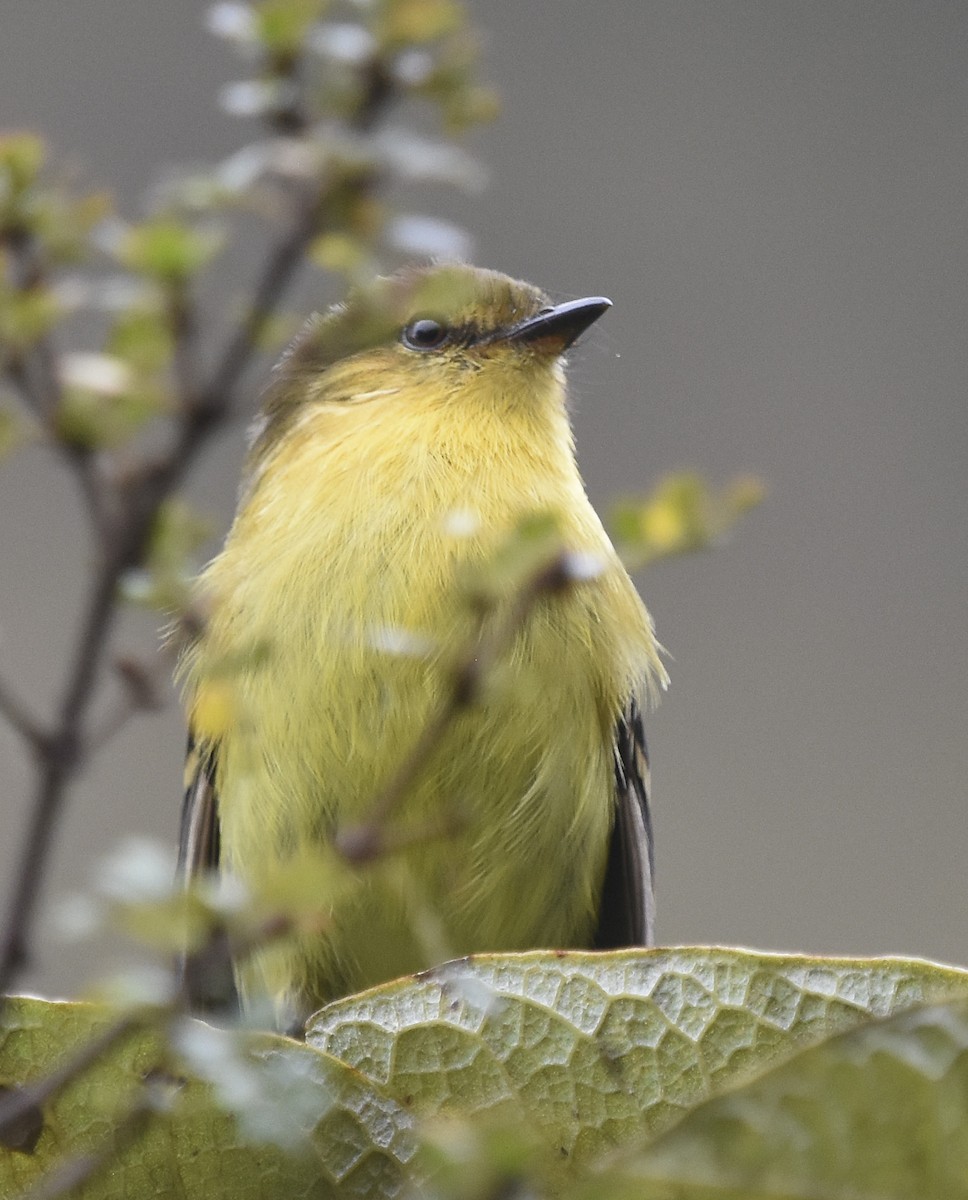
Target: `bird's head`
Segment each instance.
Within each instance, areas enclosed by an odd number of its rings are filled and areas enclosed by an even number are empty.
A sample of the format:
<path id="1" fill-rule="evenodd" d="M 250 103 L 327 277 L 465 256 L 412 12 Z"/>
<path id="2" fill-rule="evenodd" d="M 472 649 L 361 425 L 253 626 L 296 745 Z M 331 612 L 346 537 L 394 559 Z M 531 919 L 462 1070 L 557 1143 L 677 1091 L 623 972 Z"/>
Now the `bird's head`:
<path id="1" fill-rule="evenodd" d="M 578 337 L 611 306 L 608 298 L 592 297 L 555 305 L 538 288 L 496 272 L 455 264 L 406 269 L 355 291 L 343 303 L 312 319 L 277 367 L 255 435 L 253 453 L 256 458 L 276 444 L 308 406 L 359 406 L 377 400 L 440 408 L 473 399 L 497 410 L 532 397 L 562 398 L 559 358 Z"/>

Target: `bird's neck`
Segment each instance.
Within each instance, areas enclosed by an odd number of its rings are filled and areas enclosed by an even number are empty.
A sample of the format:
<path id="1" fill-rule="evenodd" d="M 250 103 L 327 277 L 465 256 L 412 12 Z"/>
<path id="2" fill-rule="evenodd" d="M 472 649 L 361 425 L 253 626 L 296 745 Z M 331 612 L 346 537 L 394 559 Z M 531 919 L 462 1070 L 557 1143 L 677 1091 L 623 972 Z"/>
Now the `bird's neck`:
<path id="1" fill-rule="evenodd" d="M 573 507 L 575 495 L 583 495 L 560 378 L 549 374 L 542 382 L 544 394 L 489 390 L 477 396 L 471 380 L 455 395 L 428 395 L 419 390 L 383 392 L 345 404 L 308 406 L 273 453 L 253 491 L 249 506 L 296 510 L 305 514 L 341 513 L 353 524 L 375 519 L 389 526 L 446 520 L 451 511 L 476 515 L 486 526 L 507 525 L 529 510 Z"/>

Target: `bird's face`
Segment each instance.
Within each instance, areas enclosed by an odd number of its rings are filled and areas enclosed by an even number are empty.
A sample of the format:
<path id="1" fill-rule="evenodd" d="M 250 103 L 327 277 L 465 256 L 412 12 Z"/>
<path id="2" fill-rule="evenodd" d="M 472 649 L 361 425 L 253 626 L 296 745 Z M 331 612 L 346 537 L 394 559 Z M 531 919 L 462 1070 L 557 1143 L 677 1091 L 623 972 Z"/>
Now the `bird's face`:
<path id="1" fill-rule="evenodd" d="M 360 406 L 375 401 L 432 407 L 458 403 L 493 407 L 521 402 L 562 404 L 563 394 L 559 358 L 578 336 L 611 305 L 607 298 L 595 297 L 554 305 L 541 290 L 496 272 L 458 265 L 403 270 L 351 295 L 347 301 L 314 320 L 280 364 L 268 395 L 254 450 L 257 455 L 282 437 L 306 406 Z"/>

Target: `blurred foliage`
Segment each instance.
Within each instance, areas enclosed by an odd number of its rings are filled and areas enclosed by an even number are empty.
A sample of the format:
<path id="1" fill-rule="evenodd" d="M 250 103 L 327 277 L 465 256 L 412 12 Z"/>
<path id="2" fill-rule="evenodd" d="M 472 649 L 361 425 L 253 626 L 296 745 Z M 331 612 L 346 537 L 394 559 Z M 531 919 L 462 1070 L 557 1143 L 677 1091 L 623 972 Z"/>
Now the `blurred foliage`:
<path id="1" fill-rule="evenodd" d="M 44 141 L 27 132 L 0 136 L 0 368 L 53 443 L 75 450 L 130 454 L 147 429 L 177 424 L 186 407 L 206 397 L 198 347 L 207 333 L 205 316 L 196 306 L 201 283 L 231 239 L 234 214 L 247 211 L 276 229 L 296 228 L 304 244 L 298 257 L 339 278 L 335 291 L 413 253 L 433 253 L 467 239 L 446 222 L 396 211 L 398 192 L 417 183 L 479 187 L 482 169 L 449 139 L 494 114 L 493 96 L 476 80 L 478 49 L 463 6 L 451 0 L 385 0 L 364 4 L 331 0 L 263 0 L 257 4 L 221 2 L 209 9 L 208 28 L 235 47 L 248 75 L 223 89 L 222 102 L 231 113 L 261 118 L 265 133 L 206 169 L 169 171 L 146 197 L 147 215 L 133 222 L 119 217 L 105 192 L 80 190 L 48 164 Z M 250 294 L 239 320 L 247 345 L 272 352 L 291 334 L 294 321 Z M 410 100 L 436 111 L 446 137 L 439 141 L 385 124 L 389 115 Z M 75 337 L 72 316 L 92 313 L 104 331 L 101 345 L 59 351 Z M 17 444 L 4 417 L 2 447 Z"/>
<path id="2" fill-rule="evenodd" d="M 133 272 L 170 287 L 182 286 L 214 259 L 221 245 L 221 239 L 217 232 L 190 226 L 168 214 L 161 214 L 146 221 L 128 228 L 117 236 L 115 248 L 119 262 Z"/>
<path id="3" fill-rule="evenodd" d="M 663 477 L 649 496 L 642 498 L 629 497 L 616 502 L 611 509 L 609 527 L 614 541 L 627 565 L 634 569 L 646 566 L 660 559 L 705 549 L 722 542 L 742 516 L 762 501 L 765 491 L 763 484 L 753 477 L 739 477 L 718 490 L 694 472 L 681 472 Z"/>
<path id="4" fill-rule="evenodd" d="M 16 448 L 27 435 L 26 427 L 18 415 L 6 408 L 0 407 L 0 462 L 9 453 Z"/>
<path id="5" fill-rule="evenodd" d="M 107 354 L 74 353 L 62 355 L 60 362 L 60 401 L 53 424 L 57 435 L 65 444 L 93 449 L 115 448 L 124 445 L 132 435 L 165 409 L 169 399 L 157 381 L 151 379 L 149 372 L 139 372 L 121 357 Z"/>
<path id="6" fill-rule="evenodd" d="M 194 573 L 191 568 L 195 553 L 211 535 L 211 525 L 181 498 L 173 496 L 160 507 L 154 523 L 143 566 L 128 572 L 122 579 L 123 595 L 128 600 L 161 611 L 188 612 L 191 608 Z"/>
<path id="7" fill-rule="evenodd" d="M 503 600 L 512 599 L 529 586 L 543 568 L 551 567 L 567 550 L 562 538 L 560 518 L 554 511 L 537 511 L 523 515 L 516 525 L 483 561 L 467 564 L 464 572 L 463 589 L 469 603 L 474 609 L 488 608 Z M 451 514 L 451 529 L 456 528 L 458 537 L 462 534 L 461 521 L 466 520 L 469 533 L 476 529 L 477 519 L 474 514 Z"/>

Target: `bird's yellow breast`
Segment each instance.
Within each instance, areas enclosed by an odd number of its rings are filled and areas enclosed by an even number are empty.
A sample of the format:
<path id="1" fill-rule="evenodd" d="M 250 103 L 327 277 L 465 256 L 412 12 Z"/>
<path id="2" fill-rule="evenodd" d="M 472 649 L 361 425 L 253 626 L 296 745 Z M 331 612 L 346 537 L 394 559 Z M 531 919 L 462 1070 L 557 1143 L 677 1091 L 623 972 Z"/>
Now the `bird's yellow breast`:
<path id="1" fill-rule="evenodd" d="M 585 495 L 574 460 L 559 378 L 548 372 L 546 396 L 522 395 L 520 378 L 476 393 L 473 377 L 462 381 L 459 394 L 377 386 L 349 403 L 307 404 L 263 463 L 222 552 L 203 577 L 212 618 L 188 669 L 194 687 L 230 666 L 234 715 L 220 737 L 218 779 L 223 853 L 228 867 L 253 876 L 252 864 L 278 863 L 368 817 L 373 803 L 448 688 L 447 666 L 473 626 L 460 584 L 468 564 L 482 563 L 524 515 L 540 509 L 556 513 L 568 548 L 598 554 L 604 566 L 600 576 L 540 602 L 487 686 L 483 701 L 453 721 L 403 803 L 388 820 L 409 848 L 362 869 L 351 895 L 335 904 L 326 934 L 261 958 L 247 984 L 318 1000 L 426 966 L 433 954 L 583 944 L 591 934 L 613 812 L 612 732 L 623 703 L 658 668 L 650 621 Z"/>

